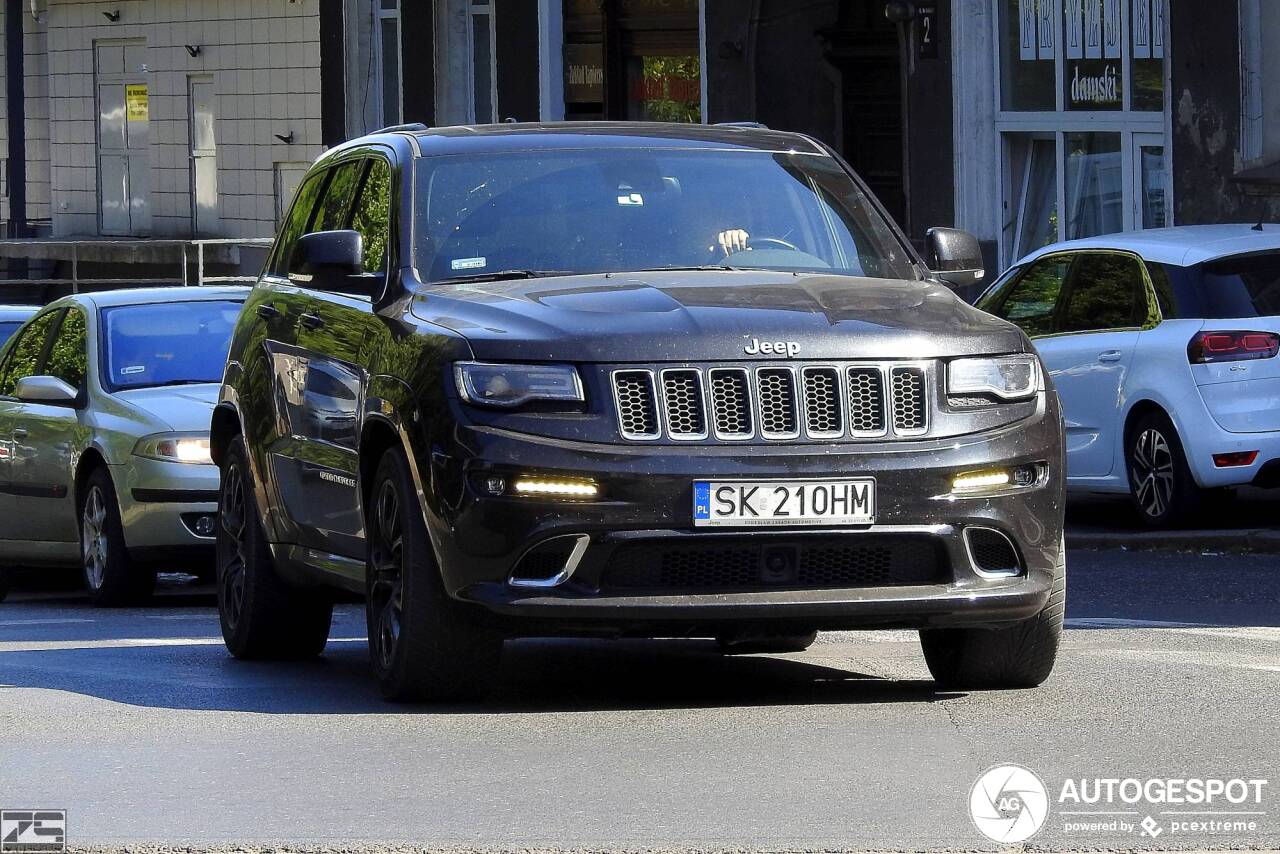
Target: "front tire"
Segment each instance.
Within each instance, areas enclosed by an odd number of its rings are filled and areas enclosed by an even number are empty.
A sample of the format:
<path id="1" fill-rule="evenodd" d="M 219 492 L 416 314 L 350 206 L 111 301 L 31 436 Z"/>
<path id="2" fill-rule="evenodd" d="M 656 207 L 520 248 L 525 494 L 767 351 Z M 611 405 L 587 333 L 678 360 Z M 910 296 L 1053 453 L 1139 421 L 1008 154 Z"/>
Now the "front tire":
<path id="1" fill-rule="evenodd" d="M 93 604 L 102 607 L 113 607 L 144 601 L 153 593 L 156 582 L 155 570 L 133 562 L 128 552 L 112 480 L 106 468 L 99 467 L 91 473 L 84 486 L 79 502 L 82 568 L 86 589 Z"/>
<path id="2" fill-rule="evenodd" d="M 244 441 L 238 436 L 227 450 L 222 466 L 216 546 L 216 580 L 219 616 L 225 644 L 232 655 L 239 659 L 303 659 L 318 656 L 327 644 L 332 615 L 332 601 L 319 592 L 296 587 L 282 580 L 275 570 L 260 521 Z"/>
<path id="3" fill-rule="evenodd" d="M 920 631 L 920 638 L 927 665 L 939 688 L 970 690 L 1033 688 L 1043 683 L 1054 669 L 1064 620 L 1066 583 L 1065 565 L 1058 570 L 1048 603 L 1036 616 L 1003 628 L 991 629 L 933 629 Z"/>
<path id="4" fill-rule="evenodd" d="M 1189 468 L 1181 442 L 1170 419 L 1163 412 L 1152 412 L 1140 418 L 1126 438 L 1125 458 L 1131 497 L 1136 511 L 1146 527 L 1157 529 L 1176 527 L 1190 520 L 1201 505 L 1202 495 Z"/>
<path id="5" fill-rule="evenodd" d="M 365 519 L 368 536 L 367 593 L 367 619 L 371 664 L 383 695 L 393 701 L 473 699 L 484 694 L 498 673 L 503 637 L 478 623 L 473 612 L 447 595 L 414 490 L 407 458 L 396 448 L 383 454 L 373 481 Z"/>

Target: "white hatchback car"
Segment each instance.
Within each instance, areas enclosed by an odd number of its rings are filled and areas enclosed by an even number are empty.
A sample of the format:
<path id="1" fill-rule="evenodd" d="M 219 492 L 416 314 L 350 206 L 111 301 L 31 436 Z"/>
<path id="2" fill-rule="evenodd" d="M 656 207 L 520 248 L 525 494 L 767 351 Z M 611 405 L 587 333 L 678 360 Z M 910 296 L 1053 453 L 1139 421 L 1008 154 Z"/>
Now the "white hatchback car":
<path id="1" fill-rule="evenodd" d="M 1141 518 L 1152 527 L 1165 527 L 1193 521 L 1205 491 L 1246 485 L 1280 487 L 1280 230 L 1280 226 L 1221 225 L 1181 227 L 1112 235 L 1051 245 L 1021 260 L 979 298 L 977 306 L 1019 325 L 1034 341 L 1061 397 L 1066 421 L 1068 488 L 1075 492 L 1130 493 Z"/>

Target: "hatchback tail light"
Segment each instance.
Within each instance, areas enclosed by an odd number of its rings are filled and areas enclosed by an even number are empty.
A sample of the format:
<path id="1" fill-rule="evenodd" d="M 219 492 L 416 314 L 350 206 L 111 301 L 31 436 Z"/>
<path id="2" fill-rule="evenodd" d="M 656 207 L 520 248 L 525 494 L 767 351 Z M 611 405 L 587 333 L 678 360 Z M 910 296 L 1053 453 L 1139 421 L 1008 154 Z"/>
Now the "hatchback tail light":
<path id="1" fill-rule="evenodd" d="M 1234 331 L 1223 331 L 1219 332 L 1201 332 L 1195 335 L 1188 344 L 1188 357 L 1191 363 L 1196 364 L 1274 358 L 1280 350 L 1280 335 L 1268 332 Z"/>

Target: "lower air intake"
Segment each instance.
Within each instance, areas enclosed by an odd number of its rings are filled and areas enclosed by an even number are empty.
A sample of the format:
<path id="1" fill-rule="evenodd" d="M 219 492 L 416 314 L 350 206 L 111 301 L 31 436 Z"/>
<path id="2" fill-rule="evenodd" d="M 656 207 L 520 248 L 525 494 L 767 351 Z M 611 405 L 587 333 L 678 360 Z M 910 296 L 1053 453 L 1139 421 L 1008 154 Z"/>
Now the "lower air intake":
<path id="1" fill-rule="evenodd" d="M 1000 531 L 986 528 L 968 528 L 965 532 L 970 554 L 976 569 L 985 573 L 999 575 L 1018 575 L 1021 571 L 1021 566 L 1016 549 L 1008 537 Z"/>
<path id="2" fill-rule="evenodd" d="M 930 537 L 857 535 L 784 539 L 749 537 L 728 537 L 697 543 L 681 540 L 661 540 L 622 544 L 612 555 L 601 582 L 602 589 L 616 591 L 642 590 L 680 592 L 887 587 L 940 583 L 948 577 L 946 560 L 939 543 Z"/>

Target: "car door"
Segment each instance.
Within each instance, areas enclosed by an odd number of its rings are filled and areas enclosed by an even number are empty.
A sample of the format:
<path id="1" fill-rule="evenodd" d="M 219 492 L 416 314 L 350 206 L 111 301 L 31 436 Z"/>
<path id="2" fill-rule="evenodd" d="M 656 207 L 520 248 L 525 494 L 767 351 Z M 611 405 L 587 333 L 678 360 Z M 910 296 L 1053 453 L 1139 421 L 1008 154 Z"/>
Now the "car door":
<path id="1" fill-rule="evenodd" d="M 254 316 L 253 333 L 255 339 L 242 348 L 245 375 L 266 377 L 267 383 L 246 385 L 246 393 L 270 397 L 242 403 L 244 411 L 270 412 L 270 417 L 248 420 L 243 427 L 250 437 L 249 447 L 259 450 L 257 463 L 265 475 L 266 487 L 276 494 L 275 506 L 285 506 L 284 493 L 295 486 L 289 478 L 294 448 L 301 434 L 302 390 L 305 380 L 305 368 L 296 347 L 297 322 L 306 304 L 305 293 L 288 278 L 289 263 L 298 239 L 309 230 L 329 174 L 326 168 L 312 173 L 303 181 L 282 227 L 280 239 L 263 275 L 245 303 L 244 313 Z M 276 535 L 289 542 L 297 542 L 299 535 L 286 514 L 272 514 Z"/>
<path id="2" fill-rule="evenodd" d="M 54 342 L 64 309 L 58 308 L 41 313 L 20 333 L 0 375 L 0 433 L 5 443 L 5 491 L 8 510 L 0 520 L 0 539 L 31 542 L 73 542 L 77 535 L 70 476 L 59 471 L 59 462 L 70 468 L 80 423 L 75 408 L 19 401 L 14 395 L 19 379 L 43 374 L 47 355 Z"/>
<path id="3" fill-rule="evenodd" d="M 11 479 L 11 489 L 18 503 L 27 537 L 43 542 L 76 542 L 80 535 L 75 503 L 74 474 L 76 461 L 87 442 L 90 430 L 85 423 L 83 406 L 88 359 L 87 344 L 87 317 L 81 307 L 69 306 L 51 327 L 43 361 L 37 367 L 37 374 L 57 377 L 79 391 L 81 404 L 73 406 L 25 402 L 16 403 Z"/>
<path id="4" fill-rule="evenodd" d="M 1142 263 L 1136 255 L 1120 252 L 1077 252 L 1056 314 L 1054 334 L 1035 342 L 1062 402 L 1067 429 L 1068 476 L 1076 479 L 1110 476 L 1115 460 L 1115 443 L 1121 439 L 1122 392 L 1140 333 L 1149 318 L 1150 304 Z"/>
<path id="5" fill-rule="evenodd" d="M 306 290 L 306 309 L 298 320 L 296 343 L 303 370 L 299 442 L 294 445 L 292 502 L 286 506 L 299 528 L 302 544 L 328 553 L 363 559 L 363 524 L 358 489 L 358 451 L 360 411 L 366 380 L 364 349 L 374 322 L 370 298 L 322 290 Z M 393 171 L 390 161 L 380 153 L 365 152 L 335 165 L 312 230 L 317 231 L 352 229 L 362 234 L 367 292 L 381 291 L 390 265 L 390 188 Z"/>

